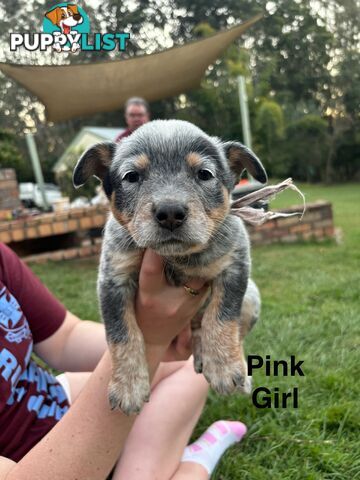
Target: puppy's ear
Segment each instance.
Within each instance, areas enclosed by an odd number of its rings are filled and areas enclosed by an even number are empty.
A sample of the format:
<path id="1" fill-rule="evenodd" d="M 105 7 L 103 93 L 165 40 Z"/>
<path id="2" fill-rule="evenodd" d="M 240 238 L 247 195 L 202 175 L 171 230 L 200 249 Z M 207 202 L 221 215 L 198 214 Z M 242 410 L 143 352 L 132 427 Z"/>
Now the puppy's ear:
<path id="1" fill-rule="evenodd" d="M 243 170 L 245 169 L 257 180 L 262 183 L 267 183 L 267 175 L 265 170 L 261 162 L 255 154 L 248 148 L 239 142 L 226 142 L 222 144 L 231 169 L 233 173 L 235 173 L 237 179 L 239 179 Z"/>
<path id="2" fill-rule="evenodd" d="M 89 148 L 81 157 L 78 161 L 73 174 L 73 183 L 76 188 L 81 187 L 91 176 L 95 176 L 102 181 L 105 192 L 108 196 L 111 194 L 111 187 L 108 175 L 109 168 L 116 150 L 116 143 L 110 142 L 105 142 L 103 143 L 99 143 Z"/>
<path id="3" fill-rule="evenodd" d="M 61 8 L 59 7 L 57 7 L 52 10 L 46 13 L 45 16 L 47 18 L 55 25 L 58 25 L 58 23 L 61 17 Z"/>

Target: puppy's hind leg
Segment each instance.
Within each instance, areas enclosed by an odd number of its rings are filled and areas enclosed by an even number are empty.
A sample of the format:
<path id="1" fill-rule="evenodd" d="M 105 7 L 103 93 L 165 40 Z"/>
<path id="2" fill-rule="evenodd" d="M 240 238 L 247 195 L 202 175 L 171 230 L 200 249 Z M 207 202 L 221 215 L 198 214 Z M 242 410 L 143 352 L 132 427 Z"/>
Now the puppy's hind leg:
<path id="1" fill-rule="evenodd" d="M 227 270 L 222 273 L 213 283 L 213 289 L 211 301 L 206 310 L 202 322 L 202 342 L 203 374 L 216 392 L 225 395 L 229 394 L 236 390 L 240 390 L 244 393 L 251 393 L 251 380 L 248 376 L 247 365 L 244 354 L 239 318 L 243 299 L 248 284 L 247 263 L 241 258 Z"/>

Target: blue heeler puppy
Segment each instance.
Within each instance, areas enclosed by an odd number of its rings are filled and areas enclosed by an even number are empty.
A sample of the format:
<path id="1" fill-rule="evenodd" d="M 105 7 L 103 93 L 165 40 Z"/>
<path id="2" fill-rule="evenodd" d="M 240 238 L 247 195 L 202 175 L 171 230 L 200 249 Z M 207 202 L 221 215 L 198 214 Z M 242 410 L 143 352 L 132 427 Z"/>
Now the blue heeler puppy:
<path id="1" fill-rule="evenodd" d="M 210 137 L 198 128 L 188 122 L 173 120 L 165 121 L 157 120 L 144 125 L 119 144 L 103 143 L 93 146 L 82 155 L 74 170 L 74 186 L 81 187 L 92 174 L 100 179 L 111 206 L 111 214 L 106 224 L 98 280 L 98 291 L 101 310 L 112 360 L 112 377 L 109 387 L 109 398 L 112 409 L 119 408 L 127 414 L 139 412 L 144 402 L 149 400 L 150 390 L 143 338 L 135 319 L 134 304 L 142 255 L 145 248 L 151 248 L 164 258 L 166 276 L 171 285 L 184 286 L 193 277 L 203 278 L 212 287 L 201 321 L 195 319 L 192 325 L 194 364 L 196 372 L 202 372 L 213 388 L 221 394 L 230 394 L 235 388 L 248 393 L 251 387 L 242 345 L 243 338 L 256 319 L 259 297 L 256 287 L 249 279 L 250 257 L 248 236 L 241 220 L 230 213 L 229 204 L 230 193 L 243 170 L 247 169 L 253 177 L 263 183 L 267 181 L 266 173 L 260 161 L 249 149 L 237 142 L 222 143 L 219 139 Z M 190 289 L 188 293 L 197 294 Z"/>

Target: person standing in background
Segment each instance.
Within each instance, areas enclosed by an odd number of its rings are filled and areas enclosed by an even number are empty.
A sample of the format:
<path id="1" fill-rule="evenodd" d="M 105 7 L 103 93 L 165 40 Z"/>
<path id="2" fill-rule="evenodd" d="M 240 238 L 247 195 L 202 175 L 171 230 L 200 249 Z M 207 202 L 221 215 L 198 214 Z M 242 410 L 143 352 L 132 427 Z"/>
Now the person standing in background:
<path id="1" fill-rule="evenodd" d="M 148 102 L 144 99 L 140 97 L 132 97 L 128 99 L 125 105 L 125 120 L 127 125 L 127 129 L 116 137 L 115 141 L 116 143 L 120 142 L 124 138 L 130 136 L 135 130 L 144 124 L 150 121 L 150 110 Z"/>

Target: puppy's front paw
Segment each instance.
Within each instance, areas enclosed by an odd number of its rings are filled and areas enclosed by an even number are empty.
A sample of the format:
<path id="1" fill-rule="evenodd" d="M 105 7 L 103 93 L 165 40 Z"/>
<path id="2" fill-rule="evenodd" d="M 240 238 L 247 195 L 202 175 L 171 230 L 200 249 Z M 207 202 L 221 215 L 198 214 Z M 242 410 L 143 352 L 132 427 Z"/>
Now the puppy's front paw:
<path id="1" fill-rule="evenodd" d="M 127 379 L 123 377 L 122 378 L 112 379 L 109 384 L 108 393 L 109 402 L 112 410 L 120 409 L 127 415 L 138 414 L 142 409 L 144 402 L 149 401 L 150 395 L 150 387 L 148 378 L 137 378 Z"/>
<path id="2" fill-rule="evenodd" d="M 245 361 L 241 356 L 233 358 L 229 358 L 225 356 L 221 358 L 217 358 L 215 354 L 209 355 L 207 354 L 203 356 L 203 374 L 213 389 L 218 393 L 222 395 L 228 395 L 232 393 L 236 390 L 248 394 L 251 392 L 252 381 L 251 377 L 247 375 L 247 366 Z"/>

